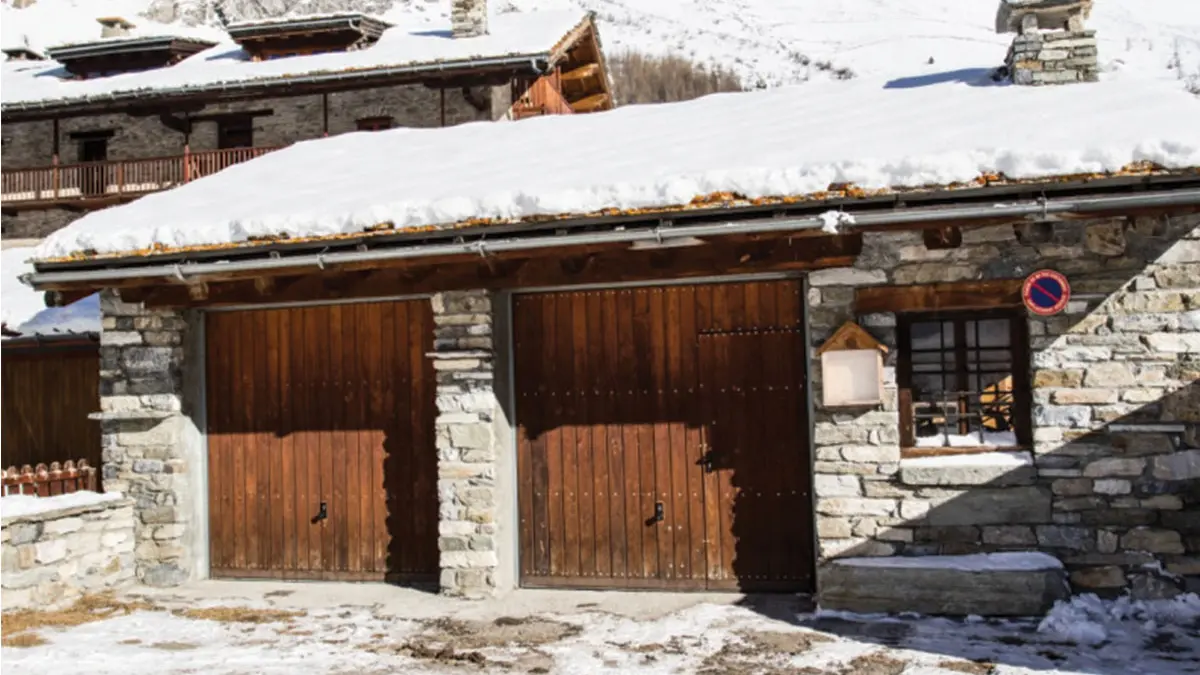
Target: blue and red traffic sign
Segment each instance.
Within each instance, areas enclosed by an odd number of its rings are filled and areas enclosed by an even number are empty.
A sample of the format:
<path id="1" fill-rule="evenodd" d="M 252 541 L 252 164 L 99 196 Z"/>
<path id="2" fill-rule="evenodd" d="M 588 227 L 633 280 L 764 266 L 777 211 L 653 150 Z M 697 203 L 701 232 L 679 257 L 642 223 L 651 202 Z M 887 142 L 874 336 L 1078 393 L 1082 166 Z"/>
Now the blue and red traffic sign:
<path id="1" fill-rule="evenodd" d="M 1063 274 L 1052 270 L 1039 270 L 1029 275 L 1023 284 L 1022 295 L 1025 306 L 1035 314 L 1047 316 L 1059 313 L 1065 308 L 1070 298 L 1070 289 L 1069 282 Z"/>

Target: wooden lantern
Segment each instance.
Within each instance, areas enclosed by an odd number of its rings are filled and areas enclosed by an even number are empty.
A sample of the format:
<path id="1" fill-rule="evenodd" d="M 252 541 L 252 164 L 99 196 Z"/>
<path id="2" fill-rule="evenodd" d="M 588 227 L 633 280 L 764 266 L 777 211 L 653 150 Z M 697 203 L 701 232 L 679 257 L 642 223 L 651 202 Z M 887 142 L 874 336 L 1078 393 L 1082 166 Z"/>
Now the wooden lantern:
<path id="1" fill-rule="evenodd" d="M 855 322 L 846 322 L 817 350 L 821 363 L 823 394 L 822 400 L 825 407 L 862 407 L 881 405 L 883 398 L 883 357 L 888 349 Z"/>

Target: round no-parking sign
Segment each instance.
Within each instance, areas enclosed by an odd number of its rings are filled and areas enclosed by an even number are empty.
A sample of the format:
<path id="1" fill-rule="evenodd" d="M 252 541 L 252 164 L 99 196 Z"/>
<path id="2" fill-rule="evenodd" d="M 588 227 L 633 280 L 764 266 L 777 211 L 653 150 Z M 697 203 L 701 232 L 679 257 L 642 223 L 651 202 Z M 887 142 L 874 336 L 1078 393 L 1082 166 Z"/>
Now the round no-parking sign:
<path id="1" fill-rule="evenodd" d="M 1025 306 L 1031 311 L 1038 315 L 1047 316 L 1059 313 L 1066 307 L 1070 297 L 1070 288 L 1069 283 L 1064 275 L 1056 271 L 1050 270 L 1040 270 L 1029 275 L 1023 284 L 1022 295 Z"/>

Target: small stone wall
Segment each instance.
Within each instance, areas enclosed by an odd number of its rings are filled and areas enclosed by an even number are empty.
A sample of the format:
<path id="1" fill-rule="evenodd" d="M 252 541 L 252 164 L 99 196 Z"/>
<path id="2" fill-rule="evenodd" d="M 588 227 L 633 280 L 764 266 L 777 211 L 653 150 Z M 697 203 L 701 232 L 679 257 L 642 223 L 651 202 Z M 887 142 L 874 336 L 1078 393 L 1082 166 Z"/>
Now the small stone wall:
<path id="1" fill-rule="evenodd" d="M 918 232 L 867 232 L 857 265 L 810 274 L 809 316 L 815 348 L 845 321 L 856 321 L 889 347 L 885 404 L 871 409 L 827 409 L 821 403 L 821 362 L 813 361 L 815 487 L 820 559 L 848 556 L 947 555 L 1039 549 L 1063 560 L 1075 590 L 1115 594 L 1130 587 L 1147 596 L 1200 588 L 1200 216 L 1123 218 L 1023 227 L 1002 226 L 964 229 L 962 246 L 931 251 Z M 855 288 L 882 284 L 913 285 L 981 279 L 1019 279 L 1042 268 L 1057 269 L 1071 280 L 1073 299 L 1062 314 L 1046 318 L 1029 315 L 1034 443 L 1027 456 L 997 454 L 989 464 L 932 464 L 901 459 L 896 381 L 896 314 L 856 314 L 854 304 Z"/>
<path id="2" fill-rule="evenodd" d="M 132 500 L 120 499 L 95 504 L 58 509 L 42 513 L 4 518 L 0 527 L 3 554 L 2 597 L 4 610 L 24 608 L 50 609 L 68 605 L 82 595 L 120 588 L 134 581 L 134 521 Z"/>
<path id="3" fill-rule="evenodd" d="M 493 594 L 496 589 L 496 573 L 499 562 L 497 546 L 497 444 L 492 423 L 499 410 L 494 388 L 493 308 L 491 295 L 486 291 L 464 291 L 438 294 L 432 298 L 435 327 L 434 352 L 430 354 L 437 374 L 437 404 L 436 437 L 438 452 L 440 587 L 444 594 L 475 597 Z"/>
<path id="4" fill-rule="evenodd" d="M 1006 65 L 1013 82 L 1020 85 L 1037 85 L 1082 82 L 1094 82 L 1098 80 L 1098 54 L 1095 30 L 1074 31 L 1032 32 L 1020 35 L 1015 38 L 1006 59 Z"/>

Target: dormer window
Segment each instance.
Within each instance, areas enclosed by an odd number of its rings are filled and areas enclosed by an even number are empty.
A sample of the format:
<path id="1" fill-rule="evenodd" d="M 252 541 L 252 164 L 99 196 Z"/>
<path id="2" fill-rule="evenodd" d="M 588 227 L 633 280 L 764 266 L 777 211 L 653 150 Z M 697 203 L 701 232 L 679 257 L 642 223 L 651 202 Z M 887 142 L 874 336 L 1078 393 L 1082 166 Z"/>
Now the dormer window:
<path id="1" fill-rule="evenodd" d="M 230 35 L 255 61 L 268 60 L 293 56 L 357 50 L 373 44 L 391 24 L 357 13 L 345 13 L 299 19 L 280 19 L 241 23 L 230 25 L 227 29 Z"/>
<path id="2" fill-rule="evenodd" d="M 214 46 L 214 42 L 192 38 L 173 36 L 154 36 L 140 37 L 129 35 L 128 30 L 133 24 L 118 18 L 98 19 L 103 26 L 101 39 L 93 42 L 58 46 L 47 50 L 49 57 L 61 63 L 77 80 L 122 73 L 140 71 L 170 66 L 194 54 Z"/>

